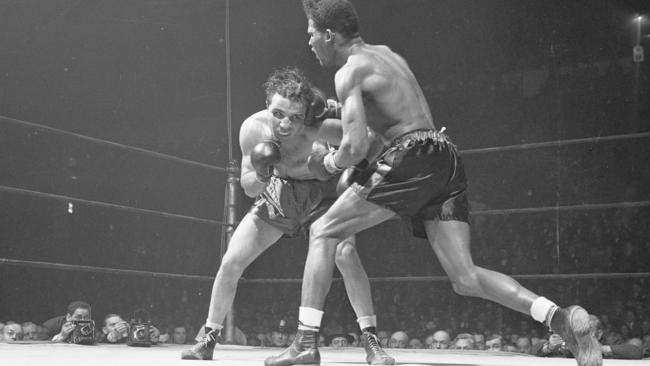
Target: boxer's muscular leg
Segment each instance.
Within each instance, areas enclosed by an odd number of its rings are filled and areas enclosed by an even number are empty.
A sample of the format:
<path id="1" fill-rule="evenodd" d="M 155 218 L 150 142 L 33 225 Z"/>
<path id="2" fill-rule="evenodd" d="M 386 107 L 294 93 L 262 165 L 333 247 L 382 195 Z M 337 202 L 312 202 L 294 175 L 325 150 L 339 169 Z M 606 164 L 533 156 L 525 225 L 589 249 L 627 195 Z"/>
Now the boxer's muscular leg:
<path id="1" fill-rule="evenodd" d="M 235 296 L 238 282 L 243 272 L 257 257 L 282 236 L 282 232 L 249 212 L 241 221 L 234 232 L 220 266 L 213 285 L 208 318 L 208 322 L 221 324 L 230 308 Z"/>
<path id="2" fill-rule="evenodd" d="M 302 290 L 301 306 L 299 310 L 299 322 L 297 334 L 292 345 L 279 355 L 270 357 L 265 360 L 265 366 L 308 364 L 320 365 L 320 355 L 317 345 L 317 339 L 323 313 L 324 301 L 331 284 L 336 252 L 338 243 L 362 230 L 375 225 L 392 217 L 394 213 L 363 200 L 348 188 L 326 212 L 310 226 L 310 244 L 304 271 Z M 386 355 L 377 345 L 376 337 L 373 333 L 372 337 L 375 346 L 372 350 L 366 347 L 367 359 L 369 363 L 379 363 L 385 365 L 392 365 L 395 361 Z M 368 331 L 363 334 L 372 334 Z"/>
<path id="3" fill-rule="evenodd" d="M 336 250 L 335 263 L 342 275 L 348 297 L 358 319 L 359 317 L 375 315 L 373 306 L 369 281 L 365 270 L 362 264 L 355 246 L 355 237 L 351 236 L 338 244 Z"/>
<path id="4" fill-rule="evenodd" d="M 489 270 L 475 265 L 471 257 L 470 248 L 470 229 L 469 224 L 459 221 L 436 221 L 425 221 L 425 226 L 428 238 L 441 264 L 452 281 L 454 290 L 462 295 L 481 297 L 499 303 L 512 309 L 530 315 L 531 304 L 539 296 L 525 288 L 512 278 L 504 274 Z"/>
<path id="5" fill-rule="evenodd" d="M 335 262 L 342 275 L 348 297 L 357 317 L 357 321 L 362 332 L 362 338 L 366 353 L 366 360 L 368 364 L 375 365 L 393 365 L 395 362 L 394 358 L 390 356 L 381 348 L 380 343 L 376 335 L 376 330 L 377 324 L 372 299 L 370 286 L 368 278 L 355 247 L 355 236 L 351 236 L 337 245 L 336 252 Z"/>
<path id="6" fill-rule="evenodd" d="M 189 349 L 185 350 L 181 353 L 181 359 L 190 360 L 212 360 L 215 346 L 224 319 L 230 308 L 235 297 L 238 281 L 246 267 L 261 253 L 280 238 L 282 232 L 268 224 L 254 215 L 249 213 L 243 219 L 237 227 L 229 243 L 228 249 L 224 255 L 213 285 L 209 310 L 206 322 L 206 333 L 203 338 Z"/>
<path id="7" fill-rule="evenodd" d="M 310 229 L 310 241 L 303 279 L 301 306 L 322 310 L 324 305 L 326 295 L 330 288 L 337 244 L 346 238 L 366 229 L 389 219 L 395 215 L 393 212 L 369 202 L 356 195 L 353 191 L 348 189 L 342 194 L 326 213 L 313 223 Z"/>
<path id="8" fill-rule="evenodd" d="M 482 297 L 499 303 L 512 309 L 531 316 L 537 320 L 545 323 L 561 336 L 576 359 L 579 366 L 602 366 L 602 355 L 599 344 L 590 330 L 588 312 L 581 307 L 574 305 L 567 308 L 559 308 L 552 302 L 531 292 L 509 276 L 473 265 L 469 249 L 470 237 L 469 224 L 458 221 L 439 221 L 424 222 L 428 238 L 441 263 L 450 277 L 454 284 L 454 288 L 459 294 Z"/>

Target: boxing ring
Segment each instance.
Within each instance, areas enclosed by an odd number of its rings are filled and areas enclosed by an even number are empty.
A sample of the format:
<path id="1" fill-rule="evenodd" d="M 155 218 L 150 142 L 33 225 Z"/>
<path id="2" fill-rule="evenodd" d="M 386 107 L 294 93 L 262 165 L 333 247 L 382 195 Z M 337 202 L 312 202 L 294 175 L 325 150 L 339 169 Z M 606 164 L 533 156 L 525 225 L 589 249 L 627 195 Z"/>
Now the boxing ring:
<path id="1" fill-rule="evenodd" d="M 74 366 L 83 366 L 89 363 L 99 366 L 108 366 L 118 364 L 128 366 L 147 364 L 154 364 L 164 366 L 179 365 L 177 366 L 205 364 L 229 366 L 254 366 L 263 365 L 265 358 L 276 354 L 282 349 L 256 347 L 216 345 L 214 361 L 197 361 L 179 360 L 179 354 L 185 347 L 178 345 L 163 345 L 150 348 L 142 348 L 113 345 L 84 346 L 78 345 L 37 343 L 33 344 L 15 343 L 11 344 L 0 344 L 3 360 L 26 363 L 31 365 Z M 396 365 L 441 366 L 454 365 L 465 366 L 575 366 L 575 360 L 560 358 L 544 358 L 505 352 L 433 350 L 390 349 L 390 353 L 396 358 Z M 365 354 L 362 348 L 333 349 L 329 347 L 321 347 L 321 365 L 328 366 L 365 365 Z M 607 359 L 603 364 L 609 366 L 625 366 L 646 365 L 648 360 L 619 360 Z"/>
<path id="2" fill-rule="evenodd" d="M 165 344 L 145 349 L 120 345 L 104 345 L 86 346 L 25 341 L 0 344 L 0 352 L 4 361 L 27 362 L 31 364 L 75 365 L 87 364 L 88 360 L 97 365 L 112 364 L 139 365 L 146 362 L 153 362 L 164 365 L 181 365 L 189 363 L 179 359 L 180 352 L 188 346 Z M 404 350 L 388 349 L 399 365 L 574 365 L 574 359 L 547 359 L 505 352 L 493 353 L 476 351 Z M 224 208 L 224 220 L 207 219 L 66 196 L 16 187 L 0 186 L 0 193 L 31 196 L 44 200 L 53 200 L 87 206 L 99 206 L 107 209 L 132 211 L 142 215 L 157 215 L 169 220 L 190 221 L 203 225 L 223 227 L 222 246 L 223 250 L 230 232 L 236 225 L 233 202 L 226 200 L 227 204 Z M 58 272 L 91 273 L 128 278 L 144 277 L 156 280 L 171 279 L 210 283 L 215 278 L 211 275 L 191 275 L 180 273 L 157 272 L 81 265 L 12 258 L 0 258 L 0 265 L 22 268 L 37 268 L 51 272 L 54 277 Z M 214 364 L 231 365 L 261 365 L 265 358 L 278 352 L 278 348 L 219 345 L 216 350 Z M 649 207 L 650 201 L 639 201 L 566 206 L 473 211 L 472 215 L 524 215 L 529 213 Z M 234 197 L 233 192 L 237 184 L 236 167 L 220 168 L 77 134 L 71 134 L 75 138 L 126 150 L 135 154 L 145 154 L 159 158 L 228 174 L 226 197 Z M 575 280 L 648 278 L 650 273 L 582 273 L 578 274 L 527 274 L 512 275 L 519 280 Z M 508 150 L 529 149 L 566 144 L 581 144 L 607 140 L 649 139 L 650 133 L 642 133 L 567 141 L 560 141 L 472 150 L 461 152 L 467 155 Z M 333 349 L 325 346 L 321 352 L 323 365 L 365 364 L 363 348 Z M 372 283 L 411 282 L 428 283 L 449 281 L 445 276 L 395 277 L 370 278 Z M 66 134 L 66 132 L 37 124 L 1 117 L 0 125 L 11 125 L 42 133 Z M 299 284 L 301 279 L 242 279 L 240 284 Z M 635 364 L 635 361 L 606 360 L 604 365 Z M 236 316 L 229 316 L 227 324 L 232 328 L 236 321 Z"/>
<path id="3" fill-rule="evenodd" d="M 70 215 L 76 214 L 79 208 L 97 208 L 147 217 L 157 217 L 169 223 L 188 224 L 209 227 L 212 233 L 219 231 L 213 241 L 219 242 L 219 253 L 221 257 L 237 224 L 237 194 L 239 187 L 237 163 L 234 159 L 230 99 L 230 58 L 227 54 L 227 103 L 228 167 L 220 167 L 117 142 L 51 127 L 42 124 L 0 116 L 0 130 L 13 132 L 13 136 L 23 136 L 26 143 L 37 144 L 32 137 L 36 136 L 40 139 L 55 139 L 61 136 L 131 156 L 142 156 L 167 164 L 181 165 L 225 176 L 223 217 L 199 217 L 135 205 L 73 196 L 55 191 L 43 191 L 19 185 L 0 184 L 0 193 L 8 197 L 27 197 L 31 200 L 51 201 L 66 206 Z M 187 345 L 165 344 L 144 348 L 102 344 L 87 346 L 30 341 L 20 341 L 13 343 L 0 343 L 0 358 L 5 364 L 22 363 L 33 365 L 140 365 L 147 363 L 162 365 L 185 365 L 198 363 L 180 360 L 180 353 Z M 164 280 L 181 281 L 189 286 L 204 286 L 210 288 L 215 273 L 191 274 L 191 268 L 175 272 L 120 268 L 98 265 L 84 265 L 71 263 L 62 256 L 60 261 L 40 259 L 35 248 L 35 258 L 0 256 L 0 269 L 11 268 L 13 272 L 37 270 L 54 278 L 62 274 L 69 276 L 99 275 L 118 278 L 123 282 L 145 279 L 151 283 Z M 505 352 L 491 353 L 479 351 L 388 349 L 398 365 L 493 365 L 497 366 L 544 365 L 575 365 L 574 359 L 542 358 Z M 471 212 L 472 218 L 540 214 L 556 214 L 557 248 L 559 254 L 559 216 L 564 213 L 616 209 L 650 209 L 650 201 L 642 200 L 561 205 L 559 200 L 553 206 L 494 209 L 476 209 Z M 474 156 L 544 149 L 560 149 L 570 146 L 596 146 L 601 143 L 641 141 L 650 146 L 650 132 L 623 134 L 531 143 L 465 150 L 460 150 L 463 158 L 469 160 Z M 235 366 L 262 365 L 265 358 L 278 353 L 280 348 L 218 345 L 211 364 Z M 575 273 L 513 274 L 513 278 L 523 281 L 532 280 L 545 281 L 650 278 L 650 272 L 618 273 Z M 365 365 L 363 348 L 334 349 L 324 346 L 321 350 L 321 365 Z M 371 283 L 448 283 L 448 277 L 441 276 L 383 276 L 370 278 Z M 290 284 L 299 286 L 301 278 L 242 278 L 240 282 L 241 286 Z M 238 318 L 235 306 L 226 320 L 225 340 L 231 341 Z M 647 364 L 647 360 L 638 361 L 604 360 L 605 366 Z M 229 52 L 229 19 L 226 11 L 225 33 L 226 52 Z M 2 281 L 13 282 L 18 278 L 6 278 Z"/>

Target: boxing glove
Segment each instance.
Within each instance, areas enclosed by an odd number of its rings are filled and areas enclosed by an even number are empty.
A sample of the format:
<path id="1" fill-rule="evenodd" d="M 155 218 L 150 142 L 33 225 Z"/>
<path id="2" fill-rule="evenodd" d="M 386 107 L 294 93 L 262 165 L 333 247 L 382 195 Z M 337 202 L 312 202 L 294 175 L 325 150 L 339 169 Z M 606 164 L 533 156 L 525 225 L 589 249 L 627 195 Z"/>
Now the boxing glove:
<path id="1" fill-rule="evenodd" d="M 312 151 L 307 160 L 307 166 L 317 180 L 326 181 L 330 179 L 343 170 L 335 166 L 333 159 L 335 151 L 330 151 L 324 148 L 317 148 Z"/>
<path id="2" fill-rule="evenodd" d="M 251 163 L 257 174 L 257 179 L 263 182 L 267 182 L 273 174 L 274 169 L 274 165 L 281 161 L 280 147 L 279 143 L 275 141 L 267 140 L 256 144 L 250 154 Z"/>
<path id="3" fill-rule="evenodd" d="M 324 93 L 319 89 L 314 87 L 313 89 L 314 98 L 308 109 L 307 115 L 305 120 L 307 125 L 322 121 L 328 118 L 335 118 L 340 119 L 340 105 L 335 99 L 327 99 Z"/>
<path id="4" fill-rule="evenodd" d="M 363 159 L 363 160 L 355 165 L 344 170 L 339 179 L 336 187 L 336 191 L 337 195 L 341 195 L 350 185 L 352 185 L 359 176 L 360 173 L 367 168 L 369 164 L 367 159 Z"/>

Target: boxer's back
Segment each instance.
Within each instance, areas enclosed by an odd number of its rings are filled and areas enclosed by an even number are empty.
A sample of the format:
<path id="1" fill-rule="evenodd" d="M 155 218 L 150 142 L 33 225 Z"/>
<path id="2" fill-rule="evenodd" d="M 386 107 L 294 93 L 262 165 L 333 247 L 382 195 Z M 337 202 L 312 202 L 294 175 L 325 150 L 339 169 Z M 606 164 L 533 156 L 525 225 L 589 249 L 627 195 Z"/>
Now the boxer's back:
<path id="1" fill-rule="evenodd" d="M 418 83 L 408 65 L 403 58 L 385 46 L 379 46 L 363 44 L 349 59 L 341 70 L 345 72 L 353 72 L 360 76 L 359 80 L 362 84 L 362 90 L 367 124 L 387 142 L 407 132 L 417 129 L 430 129 L 434 127 L 429 106 Z"/>

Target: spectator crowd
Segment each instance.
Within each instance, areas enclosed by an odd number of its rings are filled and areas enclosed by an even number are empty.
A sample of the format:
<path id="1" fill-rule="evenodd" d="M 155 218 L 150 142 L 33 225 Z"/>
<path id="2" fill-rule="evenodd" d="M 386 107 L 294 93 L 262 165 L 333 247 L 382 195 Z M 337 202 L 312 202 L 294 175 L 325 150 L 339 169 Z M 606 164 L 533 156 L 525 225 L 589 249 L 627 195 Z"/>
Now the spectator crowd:
<path id="1" fill-rule="evenodd" d="M 513 352 L 546 357 L 571 357 L 561 338 L 546 327 L 524 315 L 485 300 L 463 297 L 453 293 L 448 283 L 407 283 L 397 286 L 389 281 L 373 285 L 373 298 L 379 323 L 378 337 L 384 348 L 439 349 Z M 555 281 L 536 280 L 539 291 L 554 288 L 554 297 L 562 303 L 584 303 L 591 312 L 591 328 L 601 344 L 604 357 L 631 359 L 650 357 L 650 281 L 644 278 L 572 280 L 558 287 Z M 236 301 L 237 313 L 234 344 L 269 347 L 284 347 L 291 343 L 297 322 L 295 311 L 299 297 L 299 287 L 295 284 L 242 284 L 240 299 L 255 297 L 256 301 Z M 0 322 L 0 342 L 28 341 L 55 342 L 71 342 L 76 322 L 93 321 L 90 304 L 83 301 L 75 301 L 69 304 L 63 315 L 55 316 L 42 322 L 27 321 L 21 323 L 13 321 Z M 341 282 L 335 280 L 326 305 L 326 311 L 320 334 L 320 345 L 336 348 L 362 347 L 354 315 Z M 156 316 L 147 324 L 150 344 L 191 344 L 202 335 L 196 333 L 203 321 L 197 317 L 202 312 L 187 303 L 201 303 L 183 291 L 190 301 L 177 303 L 177 309 L 185 309 L 185 314 L 176 319 Z M 93 343 L 122 344 L 130 342 L 129 335 L 135 323 L 115 313 L 108 313 L 94 326 Z"/>

